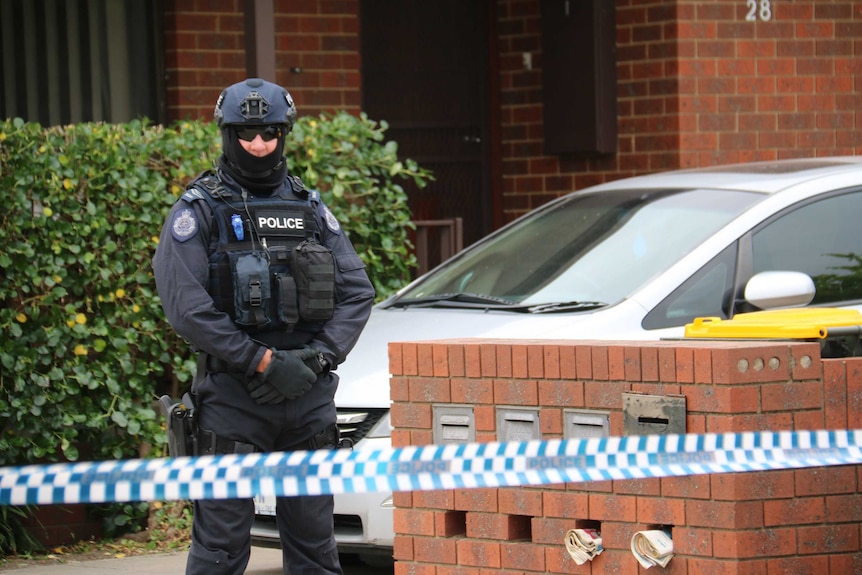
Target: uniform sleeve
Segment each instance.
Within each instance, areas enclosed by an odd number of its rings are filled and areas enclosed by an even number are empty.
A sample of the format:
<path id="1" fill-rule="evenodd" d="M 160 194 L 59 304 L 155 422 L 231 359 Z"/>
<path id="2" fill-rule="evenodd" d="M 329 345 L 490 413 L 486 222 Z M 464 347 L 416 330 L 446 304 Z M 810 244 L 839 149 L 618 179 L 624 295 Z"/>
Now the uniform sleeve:
<path id="1" fill-rule="evenodd" d="M 157 290 L 167 319 L 176 332 L 191 343 L 193 347 L 217 357 L 239 371 L 244 371 L 249 375 L 253 374 L 266 349 L 255 342 L 245 333 L 241 331 L 227 314 L 216 309 L 213 300 L 206 290 L 208 279 L 208 247 L 211 230 L 212 216 L 208 206 L 202 201 L 190 202 L 179 200 L 172 209 L 163 227 L 153 259 L 153 266 Z"/>
<path id="2" fill-rule="evenodd" d="M 368 320 L 375 297 L 375 290 L 365 271 L 365 267 L 343 229 L 327 207 L 321 203 L 318 208 L 324 244 L 333 251 L 336 263 L 335 284 L 335 303 L 333 317 L 325 323 L 322 331 L 316 335 L 311 344 L 322 352 L 335 367 L 343 362 L 356 343 Z"/>

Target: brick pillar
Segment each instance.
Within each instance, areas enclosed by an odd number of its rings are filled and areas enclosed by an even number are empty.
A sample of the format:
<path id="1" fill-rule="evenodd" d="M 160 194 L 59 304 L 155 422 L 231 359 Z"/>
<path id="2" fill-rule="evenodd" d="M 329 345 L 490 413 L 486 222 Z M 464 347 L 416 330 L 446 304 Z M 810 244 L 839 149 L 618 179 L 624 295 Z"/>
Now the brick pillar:
<path id="1" fill-rule="evenodd" d="M 639 530 L 661 527 L 671 530 L 676 555 L 663 572 L 690 575 L 862 574 L 859 525 L 862 520 L 862 466 L 833 467 L 554 485 L 396 493 L 396 574 L 561 573 L 625 574 L 642 572 L 629 548 L 632 535 Z M 624 435 L 622 393 L 685 396 L 687 433 L 862 428 L 862 358 L 821 360 L 817 343 L 671 341 L 653 342 L 525 342 L 468 340 L 447 342 L 390 344 L 393 445 L 400 446 L 432 443 L 434 406 L 456 405 L 473 409 L 477 441 L 497 441 L 496 412 L 497 406 L 538 408 L 542 439 L 561 438 L 567 409 L 596 410 L 609 413 L 610 435 Z M 562 543 L 568 528 L 596 527 L 602 534 L 605 551 L 590 563 L 577 567 Z"/>

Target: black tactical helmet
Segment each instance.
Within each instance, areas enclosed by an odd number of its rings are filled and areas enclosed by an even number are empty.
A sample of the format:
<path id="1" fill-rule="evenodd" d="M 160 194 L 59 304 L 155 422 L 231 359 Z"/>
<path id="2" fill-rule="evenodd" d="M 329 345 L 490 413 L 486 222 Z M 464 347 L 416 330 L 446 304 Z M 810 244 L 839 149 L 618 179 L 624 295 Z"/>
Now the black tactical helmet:
<path id="1" fill-rule="evenodd" d="M 247 124 L 259 125 L 266 124 L 281 124 L 286 126 L 285 134 L 289 133 L 292 129 L 297 116 L 297 112 L 292 98 L 287 90 L 277 85 L 259 78 L 251 78 L 230 86 L 223 91 L 217 101 L 214 112 L 214 118 L 220 128 L 230 125 Z"/>
<path id="2" fill-rule="evenodd" d="M 258 78 L 252 78 L 228 87 L 220 95 L 214 110 L 214 118 L 222 133 L 223 151 L 220 167 L 242 185 L 255 193 L 264 193 L 284 182 L 286 167 L 284 152 L 286 136 L 293 128 L 297 114 L 293 100 L 287 90 L 277 85 Z M 245 150 L 241 140 L 252 141 L 259 133 L 267 143 L 277 137 L 276 147 L 269 155 L 259 157 Z"/>

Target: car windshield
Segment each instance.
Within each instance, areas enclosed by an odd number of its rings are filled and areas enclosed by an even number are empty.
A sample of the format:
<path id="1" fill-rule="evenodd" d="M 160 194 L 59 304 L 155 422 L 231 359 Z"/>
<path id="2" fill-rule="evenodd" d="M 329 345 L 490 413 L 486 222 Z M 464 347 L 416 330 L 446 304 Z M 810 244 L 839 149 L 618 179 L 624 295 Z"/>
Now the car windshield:
<path id="1" fill-rule="evenodd" d="M 762 196 L 753 193 L 704 189 L 684 190 L 623 190 L 577 193 L 539 209 L 472 247 L 420 280 L 401 294 L 389 305 L 457 305 L 463 307 L 523 308 L 529 305 L 540 311 L 583 308 L 586 302 L 594 307 L 619 301 L 652 278 L 663 272 Z"/>

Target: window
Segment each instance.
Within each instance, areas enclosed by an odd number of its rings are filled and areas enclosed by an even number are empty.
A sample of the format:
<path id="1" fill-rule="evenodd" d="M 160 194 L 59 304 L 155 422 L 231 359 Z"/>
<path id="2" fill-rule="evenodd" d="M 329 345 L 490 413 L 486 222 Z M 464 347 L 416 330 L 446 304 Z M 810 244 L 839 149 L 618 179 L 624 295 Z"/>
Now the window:
<path id="1" fill-rule="evenodd" d="M 717 317 L 726 320 L 729 316 L 737 249 L 737 243 L 734 242 L 694 274 L 674 291 L 651 312 L 647 315 L 642 323 L 644 329 L 656 329 L 686 325 L 698 317 Z"/>
<path id="2" fill-rule="evenodd" d="M 816 289 L 814 304 L 824 304 L 862 299 L 862 227 L 859 222 L 859 215 L 862 211 L 862 191 L 832 196 L 803 205 L 772 220 L 753 234 L 753 272 L 772 271 L 797 271 L 806 273 L 813 279 Z"/>
<path id="3" fill-rule="evenodd" d="M 157 0 L 126 1 L 122 0 L 0 0 L 0 79 L 0 112 L 4 118 L 20 117 L 25 120 L 50 125 L 95 121 L 122 122 L 144 117 L 156 122 L 164 122 L 161 80 L 161 41 L 159 35 Z"/>

